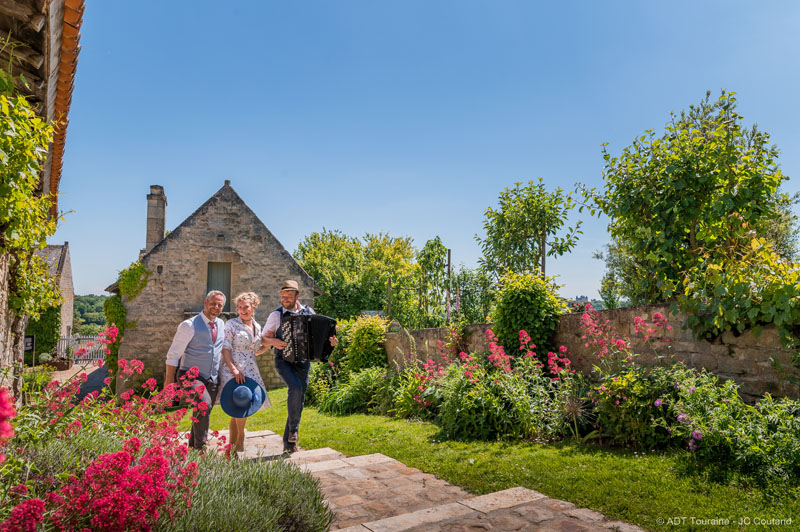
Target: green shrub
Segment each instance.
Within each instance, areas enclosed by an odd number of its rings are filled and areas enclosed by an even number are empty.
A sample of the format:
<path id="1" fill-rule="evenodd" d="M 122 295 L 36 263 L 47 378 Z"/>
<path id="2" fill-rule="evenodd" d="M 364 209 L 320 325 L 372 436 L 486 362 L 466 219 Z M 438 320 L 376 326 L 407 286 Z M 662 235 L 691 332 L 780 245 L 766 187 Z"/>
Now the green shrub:
<path id="1" fill-rule="evenodd" d="M 387 368 L 374 367 L 365 369 L 350 375 L 349 380 L 337 383 L 321 400 L 319 404 L 319 411 L 327 413 L 342 415 L 357 413 L 369 413 L 375 404 L 375 399 L 378 395 L 381 388 L 385 386 L 387 375 Z"/>
<path id="2" fill-rule="evenodd" d="M 707 372 L 697 372 L 679 363 L 670 366 L 649 368 L 633 366 L 619 374 L 606 376 L 593 394 L 599 426 L 604 437 L 611 438 L 616 444 L 639 449 L 646 448 L 650 449 L 663 447 L 677 443 L 677 435 L 672 432 L 675 416 L 673 411 L 684 390 L 677 383 L 687 383 L 687 389 L 694 389 L 700 394 L 714 397 L 718 395 L 716 378 Z"/>
<path id="3" fill-rule="evenodd" d="M 309 374 L 309 382 L 305 396 L 305 405 L 310 406 L 317 406 L 327 395 L 335 383 L 334 365 L 330 362 L 326 363 L 312 364 Z"/>
<path id="4" fill-rule="evenodd" d="M 519 334 L 521 330 L 526 331 L 537 348 L 537 352 L 542 353 L 552 349 L 552 340 L 559 318 L 565 308 L 564 302 L 557 296 L 552 279 L 544 279 L 533 273 L 520 274 L 510 273 L 500 279 L 497 295 L 497 302 L 491 321 L 496 325 L 493 329 L 499 340 L 500 344 L 507 348 L 516 347 L 519 343 Z"/>
<path id="5" fill-rule="evenodd" d="M 539 366 L 531 359 L 516 371 L 505 371 L 492 367 L 488 368 L 473 357 L 467 357 L 463 365 L 455 364 L 448 367 L 442 386 L 442 402 L 440 410 L 440 423 L 444 437 L 459 439 L 522 439 L 558 437 L 564 433 L 565 423 L 562 395 L 554 392 L 561 386 L 561 381 L 544 377 Z"/>
<path id="6" fill-rule="evenodd" d="M 397 374 L 394 389 L 393 403 L 390 413 L 398 417 L 405 418 L 428 420 L 433 420 L 437 418 L 442 399 L 441 382 L 432 379 L 430 373 L 416 361 L 410 364 Z"/>
<path id="7" fill-rule="evenodd" d="M 672 430 L 693 453 L 695 463 L 710 471 L 717 477 L 743 476 L 763 485 L 795 481 L 800 475 L 800 404 L 797 400 L 783 399 L 776 401 L 767 394 L 755 407 L 744 403 L 739 396 L 736 384 L 729 380 L 712 391 L 689 387 L 684 383 L 680 383 L 681 395 L 673 410 L 676 414 L 672 423 Z"/>
<path id="8" fill-rule="evenodd" d="M 28 323 L 25 331 L 25 335 L 29 336 L 31 335 L 35 336 L 35 348 L 37 353 L 49 352 L 56 347 L 60 336 L 61 318 L 61 304 L 48 309 L 41 313 L 38 318 L 31 319 Z M 25 353 L 25 364 L 29 366 L 33 366 L 33 353 Z"/>
<path id="9" fill-rule="evenodd" d="M 199 463 L 199 474 L 191 508 L 186 514 L 172 522 L 163 518 L 158 530 L 188 531 L 193 530 L 219 530 L 249 532 L 286 531 L 327 531 L 335 516 L 324 503 L 317 480 L 290 464 L 282 461 L 271 462 L 256 460 L 228 460 L 211 454 Z"/>
<path id="10" fill-rule="evenodd" d="M 387 367 L 387 359 L 383 344 L 388 325 L 388 321 L 378 316 L 360 316 L 349 328 L 347 334 L 347 345 L 344 352 L 344 360 L 342 360 L 342 371 L 346 374 L 351 374 L 370 367 Z"/>

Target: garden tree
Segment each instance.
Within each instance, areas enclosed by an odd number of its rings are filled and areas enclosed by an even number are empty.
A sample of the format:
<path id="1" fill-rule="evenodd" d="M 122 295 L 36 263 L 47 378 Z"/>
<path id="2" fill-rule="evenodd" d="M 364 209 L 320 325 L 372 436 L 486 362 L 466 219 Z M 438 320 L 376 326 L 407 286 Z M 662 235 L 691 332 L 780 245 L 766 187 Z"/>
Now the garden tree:
<path id="1" fill-rule="evenodd" d="M 497 277 L 507 272 L 523 272 L 537 270 L 545 277 L 546 256 L 560 256 L 570 251 L 577 242 L 581 221 L 577 222 L 574 227 L 567 227 L 565 236 L 560 237 L 555 235 L 565 225 L 568 214 L 575 205 L 572 192 L 566 193 L 559 187 L 553 193 L 546 190 L 543 180 L 539 178 L 538 184 L 531 181 L 525 186 L 518 182 L 513 189 L 506 188 L 499 194 L 499 204 L 497 210 L 490 207 L 485 212 L 484 228 L 487 236 L 483 239 L 476 235 L 476 239 L 481 245 L 483 253 L 481 268 Z"/>
<path id="2" fill-rule="evenodd" d="M 388 279 L 400 285 L 411 285 L 417 268 L 413 263 L 415 252 L 409 237 L 391 237 L 386 234 L 367 234 L 361 239 L 348 236 L 337 230 L 324 229 L 321 233 L 314 232 L 302 241 L 294 255 L 299 264 L 313 277 L 323 294 L 315 299 L 315 308 L 318 312 L 338 318 L 353 318 L 365 310 L 384 310 L 386 305 Z M 411 314 L 411 291 L 401 291 L 392 297 L 392 314 L 406 317 Z"/>
<path id="3" fill-rule="evenodd" d="M 494 303 L 494 284 L 486 272 L 479 268 L 472 270 L 461 265 L 458 271 L 453 274 L 454 314 L 459 321 L 466 323 L 487 323 L 488 315 Z"/>
<path id="4" fill-rule="evenodd" d="M 15 93 L 13 84 L 4 73 L 0 77 L 0 321 L 0 366 L 11 365 L 13 353 L 22 353 L 26 317 L 37 318 L 44 311 L 61 303 L 54 279 L 50 277 L 45 261 L 35 255 L 35 251 L 45 246 L 47 237 L 55 233 L 56 221 L 47 216 L 51 203 L 49 196 L 37 194 L 40 173 L 47 156 L 47 148 L 53 136 L 53 128 L 38 116 L 25 98 Z"/>
<path id="5" fill-rule="evenodd" d="M 423 247 L 417 254 L 418 276 L 419 312 L 414 326 L 420 328 L 437 327 L 444 326 L 446 319 L 445 302 L 448 278 L 447 273 L 447 249 L 443 244 L 440 237 L 436 237 L 427 241 Z"/>
<path id="6" fill-rule="evenodd" d="M 612 219 L 608 227 L 615 244 L 608 255 L 620 266 L 616 273 L 632 302 L 650 303 L 666 300 L 682 292 L 685 273 L 703 261 L 724 260 L 736 246 L 738 241 L 753 234 L 763 235 L 775 230 L 781 202 L 789 201 L 777 194 L 779 185 L 785 178 L 777 166 L 778 148 L 769 145 L 769 135 L 755 128 L 745 129 L 737 112 L 734 93 L 723 92 L 716 101 L 710 101 L 710 92 L 700 104 L 671 117 L 660 138 L 650 129 L 614 158 L 603 147 L 605 188 L 602 193 L 591 190 L 584 192 L 601 211 Z"/>

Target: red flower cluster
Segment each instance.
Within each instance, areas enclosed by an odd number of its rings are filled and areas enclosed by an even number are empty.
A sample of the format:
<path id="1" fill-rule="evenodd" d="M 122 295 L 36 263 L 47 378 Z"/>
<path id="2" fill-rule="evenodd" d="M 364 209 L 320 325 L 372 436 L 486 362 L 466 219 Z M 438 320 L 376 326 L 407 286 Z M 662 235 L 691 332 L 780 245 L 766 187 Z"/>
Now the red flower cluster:
<path id="1" fill-rule="evenodd" d="M 194 376 L 183 383 L 184 390 L 173 385 L 155 394 L 156 380 L 150 379 L 142 386 L 151 392 L 149 397 L 134 396 L 131 390 L 121 396 L 122 404 L 106 390 L 92 393 L 80 402 L 74 399 L 86 374 L 62 383 L 54 381 L 45 386 L 25 413 L 43 421 L 35 442 L 55 437 L 68 439 L 85 430 L 128 436 L 120 451 L 102 455 L 92 462 L 79 466 L 68 475 L 56 477 L 33 475 L 23 479 L 28 485 L 20 484 L 10 489 L 10 512 L 0 526 L 0 532 L 36 530 L 42 527 L 60 530 L 152 530 L 165 514 L 172 518 L 189 507 L 198 472 L 196 462 L 187 462 L 188 448 L 180 442 L 177 426 L 185 414 L 185 409 L 167 414 L 165 409 L 179 393 L 201 410 L 208 405 L 197 401 L 194 379 L 196 371 Z M 14 434 L 7 420 L 15 414 L 12 400 L 5 389 L 0 388 L 0 443 Z M 21 460 L 27 459 L 30 442 L 12 440 L 10 450 Z M 142 362 L 133 359 L 118 365 L 124 375 L 141 372 Z M 113 330 L 107 330 L 103 338 L 112 343 L 116 336 Z"/>
<path id="2" fill-rule="evenodd" d="M 14 402 L 6 388 L 0 388 L 0 447 L 14 435 L 14 430 L 9 420 L 15 416 Z M 0 452 L 0 464 L 5 460 L 5 456 Z"/>

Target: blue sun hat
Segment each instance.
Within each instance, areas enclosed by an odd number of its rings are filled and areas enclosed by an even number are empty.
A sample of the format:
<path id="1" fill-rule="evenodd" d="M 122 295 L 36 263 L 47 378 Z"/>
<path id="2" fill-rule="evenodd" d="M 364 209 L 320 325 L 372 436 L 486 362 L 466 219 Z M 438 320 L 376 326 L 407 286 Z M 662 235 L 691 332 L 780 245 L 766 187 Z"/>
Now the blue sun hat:
<path id="1" fill-rule="evenodd" d="M 262 386 L 258 384 L 255 380 L 249 377 L 245 377 L 245 382 L 241 384 L 237 383 L 235 378 L 231 378 L 222 389 L 220 400 L 220 404 L 224 412 L 230 416 L 236 418 L 245 418 L 257 412 L 265 402 L 266 393 Z"/>

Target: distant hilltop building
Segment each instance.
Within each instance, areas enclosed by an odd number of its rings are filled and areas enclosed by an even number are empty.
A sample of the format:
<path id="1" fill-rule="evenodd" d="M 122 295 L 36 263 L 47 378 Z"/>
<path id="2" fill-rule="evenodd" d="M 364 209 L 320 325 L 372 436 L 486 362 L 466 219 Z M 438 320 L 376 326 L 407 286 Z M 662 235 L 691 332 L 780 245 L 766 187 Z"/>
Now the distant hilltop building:
<path id="1" fill-rule="evenodd" d="M 315 282 L 246 204 L 226 180 L 223 187 L 167 235 L 165 221 L 167 199 L 162 186 L 152 185 L 147 196 L 146 244 L 138 259 L 150 274 L 148 283 L 141 293 L 133 299 L 123 298 L 128 320 L 137 324 L 126 330 L 120 346 L 119 358 L 124 359 L 139 359 L 144 362 L 147 375 L 163 380 L 166 355 L 178 325 L 181 321 L 202 311 L 202 300 L 210 290 L 221 290 L 227 298 L 223 319 L 237 316 L 230 298 L 246 291 L 255 292 L 262 299 L 254 318 L 263 326 L 269 313 L 280 306 L 279 290 L 284 279 L 295 279 L 299 282 L 302 304 L 311 305 L 316 292 Z M 282 382 L 274 369 L 272 357 L 264 355 L 257 358 L 265 383 L 269 386 L 279 386 Z M 106 291 L 119 294 L 118 283 L 113 283 Z"/>

